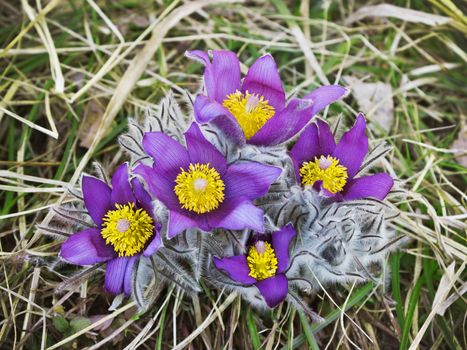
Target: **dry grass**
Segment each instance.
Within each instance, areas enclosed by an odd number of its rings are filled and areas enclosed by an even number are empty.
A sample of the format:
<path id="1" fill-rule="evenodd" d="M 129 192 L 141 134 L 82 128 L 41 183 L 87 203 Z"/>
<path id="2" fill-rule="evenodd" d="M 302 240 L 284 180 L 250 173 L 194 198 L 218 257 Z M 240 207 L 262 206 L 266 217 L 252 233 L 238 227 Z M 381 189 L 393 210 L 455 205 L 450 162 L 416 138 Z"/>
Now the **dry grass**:
<path id="1" fill-rule="evenodd" d="M 465 135 L 465 35 L 467 19 L 451 0 L 411 1 L 411 12 L 404 1 L 392 2 L 401 8 L 361 8 L 369 3 L 362 1 L 270 1 L 171 1 L 129 0 L 115 1 L 85 0 L 17 1 L 0 0 L 0 210 L 0 347 L 6 349 L 126 348 L 257 349 L 355 348 L 370 349 L 457 349 L 467 348 L 464 268 L 466 260 L 466 172 L 459 162 L 465 162 L 465 139 L 452 146 L 458 135 Z M 61 283 L 78 269 L 56 262 L 59 243 L 43 235 L 37 225 L 52 218 L 51 206 L 68 200 L 64 187 L 75 185 L 82 171 L 91 171 L 91 160 L 99 160 L 109 172 L 126 157 L 116 144 L 116 136 L 126 129 L 127 117 L 142 117 L 145 106 L 154 106 L 167 91 L 198 90 L 200 67 L 183 57 L 184 50 L 228 48 L 237 52 L 247 66 L 264 51 L 274 54 L 289 95 L 306 93 L 319 84 L 337 83 L 349 76 L 367 82 L 388 84 L 393 92 L 385 98 L 394 102 L 394 119 L 389 132 L 380 127 L 389 114 L 378 112 L 385 101 L 375 101 L 367 112 L 374 140 L 386 140 L 395 147 L 383 167 L 399 180 L 402 195 L 394 200 L 401 213 L 392 227 L 412 240 L 401 251 L 388 258 L 385 288 L 376 288 L 371 284 L 329 288 L 309 300 L 310 305 L 324 320 L 314 323 L 285 304 L 265 315 L 256 315 L 240 298 L 205 288 L 206 293 L 192 299 L 176 289 L 161 289 L 155 309 L 139 315 L 133 302 L 127 301 L 109 310 L 112 300 L 102 289 L 102 273 L 90 270 L 81 276 L 79 287 Z M 353 96 L 327 110 L 326 117 L 332 121 L 341 114 L 348 123 L 359 107 Z"/>

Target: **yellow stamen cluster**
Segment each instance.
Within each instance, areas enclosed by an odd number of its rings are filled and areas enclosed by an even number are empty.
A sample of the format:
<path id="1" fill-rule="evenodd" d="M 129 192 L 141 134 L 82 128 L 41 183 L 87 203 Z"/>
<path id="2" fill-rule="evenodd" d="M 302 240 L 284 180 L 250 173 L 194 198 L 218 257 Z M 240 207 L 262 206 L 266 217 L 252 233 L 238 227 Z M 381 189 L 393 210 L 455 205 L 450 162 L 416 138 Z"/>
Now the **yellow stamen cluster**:
<path id="1" fill-rule="evenodd" d="M 347 168 L 339 164 L 339 160 L 330 156 L 322 156 L 318 159 L 316 156 L 314 161 L 304 162 L 300 169 L 300 174 L 303 186 L 312 186 L 317 181 L 322 180 L 322 187 L 332 193 L 336 193 L 342 191 L 347 181 L 348 176 L 347 172 Z"/>
<path id="2" fill-rule="evenodd" d="M 278 266 L 278 261 L 274 250 L 268 242 L 258 241 L 255 245 L 250 247 L 247 258 L 247 263 L 250 269 L 249 277 L 250 276 L 258 280 L 263 280 L 268 278 L 274 276 L 277 270 Z"/>
<path id="3" fill-rule="evenodd" d="M 218 208 L 219 204 L 223 202 L 224 198 L 224 183 L 216 169 L 207 164 L 190 164 L 187 172 L 182 168 L 175 180 L 176 185 L 174 189 L 182 208 L 201 214 L 211 211 Z"/>
<path id="4" fill-rule="evenodd" d="M 146 243 L 153 233 L 154 225 L 153 221 L 149 214 L 142 209 L 135 209 L 134 203 L 129 203 L 124 205 L 116 204 L 116 209 L 108 211 L 103 220 L 101 233 L 107 244 L 112 244 L 119 256 L 132 256 L 140 252 L 144 247 Z"/>
<path id="5" fill-rule="evenodd" d="M 264 97 L 256 94 L 251 94 L 247 91 L 243 93 L 237 90 L 235 93 L 229 94 L 223 102 L 223 106 L 231 112 L 236 119 L 243 131 L 247 140 L 254 136 L 263 126 L 268 120 L 275 115 L 275 108 L 268 104 L 269 100 L 264 100 Z"/>

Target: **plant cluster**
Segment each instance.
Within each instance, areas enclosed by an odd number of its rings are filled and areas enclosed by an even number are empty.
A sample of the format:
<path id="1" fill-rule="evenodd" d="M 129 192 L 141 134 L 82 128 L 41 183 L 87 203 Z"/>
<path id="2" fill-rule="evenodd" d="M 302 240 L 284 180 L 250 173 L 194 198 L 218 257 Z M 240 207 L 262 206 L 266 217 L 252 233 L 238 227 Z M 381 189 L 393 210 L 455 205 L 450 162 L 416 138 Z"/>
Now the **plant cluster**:
<path id="1" fill-rule="evenodd" d="M 162 99 L 158 113 L 147 112 L 143 124 L 130 119 L 128 132 L 120 136 L 120 145 L 129 154 L 129 161 L 118 166 L 110 180 L 100 166 L 96 167 L 98 176 L 82 175 L 81 193 L 73 193 L 78 200 L 55 209 L 59 216 L 45 230 L 51 233 L 62 231 L 62 225 L 71 225 L 73 233 L 62 244 L 59 258 L 68 263 L 84 266 L 105 264 L 105 289 L 112 294 L 132 296 L 144 309 L 154 301 L 156 287 L 170 283 L 190 293 L 201 292 L 200 282 L 216 288 L 236 290 L 248 302 L 260 309 L 275 307 L 285 300 L 309 313 L 304 296 L 330 284 L 378 280 L 378 273 L 389 251 L 397 246 L 402 238 L 387 228 L 387 222 L 398 214 L 386 199 L 395 182 L 387 173 L 367 174 L 372 165 L 387 153 L 388 149 L 384 144 L 369 150 L 365 118 L 360 112 L 353 126 L 336 141 L 337 128 L 332 129 L 325 121 L 313 117 L 323 109 L 348 94 L 346 88 L 336 85 L 323 86 L 303 97 L 287 100 L 274 59 L 269 55 L 259 57 L 242 80 L 239 61 L 235 53 L 227 51 L 190 51 L 187 56 L 205 65 L 203 89 L 192 101 L 193 118 L 185 117 L 172 95 Z"/>

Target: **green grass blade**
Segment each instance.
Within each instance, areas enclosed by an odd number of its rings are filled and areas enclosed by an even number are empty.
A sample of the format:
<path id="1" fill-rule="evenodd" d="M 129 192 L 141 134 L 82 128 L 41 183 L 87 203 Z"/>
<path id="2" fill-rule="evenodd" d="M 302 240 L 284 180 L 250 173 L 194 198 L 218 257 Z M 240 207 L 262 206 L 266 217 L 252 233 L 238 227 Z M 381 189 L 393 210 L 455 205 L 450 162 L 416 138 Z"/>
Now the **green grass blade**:
<path id="1" fill-rule="evenodd" d="M 248 331 L 250 336 L 251 342 L 253 349 L 260 349 L 261 345 L 261 340 L 260 340 L 253 313 L 252 312 L 250 307 L 249 309 L 248 307 L 246 316 L 247 324 Z"/>
<path id="2" fill-rule="evenodd" d="M 419 278 L 416 284 L 411 293 L 409 301 L 408 308 L 405 319 L 404 326 L 402 330 L 402 333 L 399 350 L 403 350 L 407 349 L 409 344 L 411 327 L 415 309 L 418 304 L 421 287 L 423 283 L 423 279 Z"/>
<path id="3" fill-rule="evenodd" d="M 311 350 L 319 350 L 319 347 L 313 334 L 312 326 L 310 324 L 307 318 L 303 313 L 304 312 L 298 312 L 299 316 L 307 342 Z"/>

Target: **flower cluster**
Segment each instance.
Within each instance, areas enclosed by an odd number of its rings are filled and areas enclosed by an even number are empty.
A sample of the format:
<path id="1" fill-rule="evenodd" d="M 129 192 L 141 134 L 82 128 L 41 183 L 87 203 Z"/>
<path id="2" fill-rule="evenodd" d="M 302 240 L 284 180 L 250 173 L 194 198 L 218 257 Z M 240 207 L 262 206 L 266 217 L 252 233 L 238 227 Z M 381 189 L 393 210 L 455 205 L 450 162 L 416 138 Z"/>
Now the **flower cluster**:
<path id="1" fill-rule="evenodd" d="M 78 227 L 61 245 L 60 258 L 69 263 L 83 266 L 105 264 L 105 288 L 109 293 L 147 296 L 151 289 L 145 284 L 150 274 L 158 274 L 158 282 L 174 283 L 195 293 L 202 278 L 216 287 L 235 289 L 252 304 L 274 308 L 286 299 L 298 306 L 307 309 L 301 294 L 320 288 L 321 284 L 374 278 L 368 266 L 384 259 L 385 253 L 399 241 L 385 226 L 391 215 L 390 205 L 384 200 L 394 184 L 389 174 L 363 175 L 370 162 L 364 164 L 365 158 L 374 161 L 385 153 L 369 157 L 365 117 L 359 113 L 353 126 L 337 142 L 327 122 L 311 119 L 322 109 L 346 95 L 348 90 L 338 85 L 320 87 L 303 97 L 287 99 L 274 59 L 269 55 L 258 57 L 242 80 L 239 60 L 234 53 L 227 51 L 190 51 L 187 56 L 202 63 L 205 67 L 203 88 L 193 101 L 194 120 L 185 117 L 171 95 L 162 101 L 155 113 L 149 111 L 143 125 L 130 120 L 130 131 L 119 139 L 122 149 L 128 150 L 132 160 L 117 167 L 108 185 L 104 177 L 83 176 L 81 183 L 83 205 L 77 210 L 65 206 L 56 212 L 69 219 L 74 216 L 62 213 L 67 210 L 81 213 L 74 222 Z M 49 232 L 59 232 L 50 225 Z"/>

